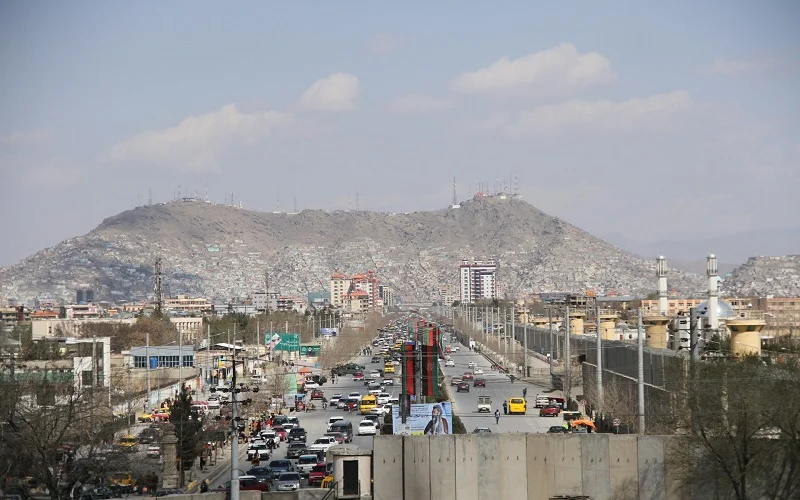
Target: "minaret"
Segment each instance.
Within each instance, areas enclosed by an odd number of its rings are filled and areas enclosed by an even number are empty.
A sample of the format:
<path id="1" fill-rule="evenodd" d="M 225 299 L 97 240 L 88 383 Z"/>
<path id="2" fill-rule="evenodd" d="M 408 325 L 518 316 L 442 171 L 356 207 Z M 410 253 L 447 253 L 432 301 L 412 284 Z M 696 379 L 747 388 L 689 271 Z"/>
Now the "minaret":
<path id="1" fill-rule="evenodd" d="M 660 314 L 665 314 L 668 310 L 667 274 L 667 259 L 661 254 L 657 259 L 657 270 L 656 268 L 658 283 L 657 281 L 658 303 L 658 309 Z"/>
<path id="2" fill-rule="evenodd" d="M 719 309 L 718 300 L 718 291 L 719 287 L 717 258 L 714 254 L 710 254 L 707 258 L 708 299 L 708 326 L 714 333 L 719 327 L 719 320 L 718 315 Z"/>

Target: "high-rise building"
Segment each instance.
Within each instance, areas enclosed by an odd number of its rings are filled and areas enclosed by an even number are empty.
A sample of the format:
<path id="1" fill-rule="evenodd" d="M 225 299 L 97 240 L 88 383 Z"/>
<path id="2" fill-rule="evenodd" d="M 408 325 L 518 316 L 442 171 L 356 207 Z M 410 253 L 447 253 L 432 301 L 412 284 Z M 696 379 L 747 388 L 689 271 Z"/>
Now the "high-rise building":
<path id="1" fill-rule="evenodd" d="M 359 274 L 349 277 L 341 273 L 335 273 L 331 276 L 330 283 L 330 302 L 331 306 L 349 308 L 349 303 L 352 292 L 364 292 L 358 295 L 359 300 L 366 300 L 369 308 L 373 310 L 380 310 L 383 306 L 383 301 L 380 295 L 380 281 L 374 270 L 371 270 L 366 273 Z"/>
<path id="2" fill-rule="evenodd" d="M 485 261 L 470 261 L 463 259 L 460 266 L 460 281 L 459 294 L 461 303 L 472 303 L 481 299 L 493 299 L 497 298 L 497 277 L 498 265 L 496 261 L 492 259 Z"/>

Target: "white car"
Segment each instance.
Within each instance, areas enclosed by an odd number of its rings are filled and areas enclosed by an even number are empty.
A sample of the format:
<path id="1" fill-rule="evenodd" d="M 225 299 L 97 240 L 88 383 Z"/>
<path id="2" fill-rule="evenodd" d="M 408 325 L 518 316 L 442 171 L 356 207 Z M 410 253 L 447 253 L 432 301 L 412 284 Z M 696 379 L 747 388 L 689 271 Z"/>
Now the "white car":
<path id="1" fill-rule="evenodd" d="M 450 359 L 446 361 L 445 366 L 448 367 L 454 367 L 455 365 L 455 364 L 454 360 Z"/>
<path id="2" fill-rule="evenodd" d="M 476 375 L 483 375 L 484 373 L 484 371 L 480 368 L 476 368 L 473 370 L 473 374 Z"/>
<path id="3" fill-rule="evenodd" d="M 309 381 L 305 383 L 304 386 L 306 390 L 316 389 L 320 387 L 318 383 L 311 381 Z"/>
<path id="4" fill-rule="evenodd" d="M 392 378 L 384 378 L 383 381 L 383 385 L 389 386 L 393 386 L 394 384 L 394 379 Z"/>
<path id="5" fill-rule="evenodd" d="M 211 397 L 208 401 L 208 408 L 211 409 L 220 409 L 220 402 L 218 398 L 215 398 L 211 399 Z"/>
<path id="6" fill-rule="evenodd" d="M 477 365 L 475 361 L 471 361 L 468 363 L 468 367 L 471 369 L 474 369 Z"/>
<path id="7" fill-rule="evenodd" d="M 361 396 L 360 392 L 352 392 L 348 394 L 348 399 L 351 398 L 359 398 L 359 400 Z"/>
<path id="8" fill-rule="evenodd" d="M 382 392 L 382 389 L 379 387 L 375 389 L 371 389 L 367 392 L 369 392 L 369 394 L 377 396 L 378 395 Z"/>
<path id="9" fill-rule="evenodd" d="M 369 377 L 374 378 L 379 378 L 381 374 L 376 370 L 372 370 L 374 371 L 369 372 Z"/>
<path id="10" fill-rule="evenodd" d="M 384 405 L 388 403 L 391 397 L 390 393 L 382 392 L 377 395 L 377 401 L 378 405 Z"/>
<path id="11" fill-rule="evenodd" d="M 370 420 L 362 420 L 359 424 L 357 433 L 361 436 L 362 435 L 376 435 L 377 432 L 376 427 L 374 422 Z"/>
<path id="12" fill-rule="evenodd" d="M 329 398 L 329 404 L 335 406 L 338 402 L 344 396 L 341 394 L 335 394 Z"/>
<path id="13" fill-rule="evenodd" d="M 331 436 L 326 436 L 328 437 L 323 436 L 315 440 L 313 444 L 309 448 L 313 450 L 320 450 L 327 451 L 331 447 L 337 444 L 337 442 L 335 438 Z"/>
<path id="14" fill-rule="evenodd" d="M 378 408 L 380 409 L 382 415 L 391 414 L 392 410 L 392 404 L 386 404 Z"/>
<path id="15" fill-rule="evenodd" d="M 344 416 L 334 416 L 329 418 L 327 425 L 327 432 L 331 432 L 331 426 L 336 422 L 345 420 Z"/>

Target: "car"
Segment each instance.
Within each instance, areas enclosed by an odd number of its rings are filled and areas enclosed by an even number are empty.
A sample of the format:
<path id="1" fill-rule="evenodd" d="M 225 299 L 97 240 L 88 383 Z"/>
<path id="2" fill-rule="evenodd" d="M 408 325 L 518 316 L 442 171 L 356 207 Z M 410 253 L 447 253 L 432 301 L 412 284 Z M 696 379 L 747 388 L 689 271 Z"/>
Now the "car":
<path id="1" fill-rule="evenodd" d="M 280 439 L 274 431 L 270 430 L 262 430 L 259 435 L 264 442 L 268 442 L 272 440 L 277 443 Z"/>
<path id="2" fill-rule="evenodd" d="M 342 398 L 337 402 L 336 407 L 338 409 L 347 409 L 348 407 L 348 405 L 347 398 Z"/>
<path id="3" fill-rule="evenodd" d="M 131 435 L 127 435 L 120 438 L 117 444 L 123 451 L 136 451 L 138 448 L 138 440 L 136 436 Z"/>
<path id="4" fill-rule="evenodd" d="M 473 387 L 486 387 L 486 383 L 485 379 L 481 378 L 475 378 L 473 381 Z"/>
<path id="5" fill-rule="evenodd" d="M 457 385 L 457 392 L 469 392 L 470 390 L 470 386 L 468 382 L 462 382 Z"/>
<path id="6" fill-rule="evenodd" d="M 248 461 L 253 461 L 257 456 L 259 460 L 265 460 L 269 459 L 270 452 L 266 444 L 263 441 L 257 444 L 251 445 L 247 450 L 247 455 Z"/>
<path id="7" fill-rule="evenodd" d="M 383 405 L 388 403 L 391 396 L 389 393 L 385 392 L 380 392 L 377 396 L 377 402 L 379 405 Z"/>
<path id="8" fill-rule="evenodd" d="M 322 436 L 327 436 L 334 437 L 336 440 L 338 444 L 344 444 L 345 442 L 345 437 L 342 433 L 338 432 L 327 432 Z"/>
<path id="9" fill-rule="evenodd" d="M 305 443 L 301 442 L 295 442 L 289 444 L 287 448 L 286 455 L 286 459 L 295 459 L 304 454 L 307 447 Z"/>
<path id="10" fill-rule="evenodd" d="M 282 425 L 283 429 L 287 432 L 287 439 L 288 437 L 288 432 L 292 431 L 290 430 L 297 427 L 300 426 L 296 424 L 291 422 L 288 422 Z"/>
<path id="11" fill-rule="evenodd" d="M 359 371 L 354 373 L 353 374 L 353 380 L 355 381 L 364 380 L 365 377 L 364 376 L 363 372 Z"/>
<path id="12" fill-rule="evenodd" d="M 569 431 L 568 429 L 562 426 L 552 426 L 548 429 L 547 433 L 568 433 Z"/>
<path id="13" fill-rule="evenodd" d="M 380 372 L 376 370 L 372 370 L 369 374 L 369 376 L 373 378 L 377 378 L 380 377 Z"/>
<path id="14" fill-rule="evenodd" d="M 270 489 L 269 482 L 256 478 L 258 477 L 247 475 L 243 475 L 238 477 L 239 483 L 239 491 L 269 491 Z M 230 490 L 230 483 L 228 480 L 227 485 L 227 489 Z"/>
<path id="15" fill-rule="evenodd" d="M 445 366 L 448 367 L 454 367 L 455 365 L 455 363 L 453 359 L 448 359 L 447 361 L 446 359 Z"/>
<path id="16" fill-rule="evenodd" d="M 159 445 L 155 444 L 152 444 L 147 447 L 146 456 L 149 458 L 159 458 L 161 455 L 161 449 Z"/>
<path id="17" fill-rule="evenodd" d="M 462 382 L 462 378 L 457 376 L 456 376 L 452 378 L 451 382 L 451 386 L 456 386 Z"/>
<path id="18" fill-rule="evenodd" d="M 474 377 L 472 373 L 471 372 L 467 372 L 462 375 L 462 380 L 466 381 L 467 380 L 472 380 Z"/>
<path id="19" fill-rule="evenodd" d="M 269 467 L 265 466 L 256 466 L 258 467 L 253 467 L 246 472 L 246 475 L 255 477 L 256 479 L 269 482 L 272 482 L 274 476 L 272 471 Z"/>
<path id="20" fill-rule="evenodd" d="M 287 441 L 291 443 L 292 442 L 301 442 L 305 443 L 307 440 L 307 434 L 305 428 L 297 427 L 290 430 L 288 434 Z"/>
<path id="21" fill-rule="evenodd" d="M 539 416 L 550 416 L 555 417 L 559 416 L 561 410 L 559 406 L 553 405 L 549 405 L 540 409 Z"/>
<path id="22" fill-rule="evenodd" d="M 334 423 L 345 420 L 345 416 L 332 416 L 334 417 L 330 417 L 327 423 L 327 432 L 331 432 L 331 428 Z"/>
<path id="23" fill-rule="evenodd" d="M 321 484 L 325 477 L 332 474 L 332 464 L 322 462 L 324 463 L 319 463 L 312 468 L 309 474 L 308 478 L 308 482 L 309 486 L 315 486 Z"/>
<path id="24" fill-rule="evenodd" d="M 357 432 L 359 436 L 366 435 L 376 435 L 377 431 L 375 422 L 371 420 L 365 420 L 360 421 Z"/>
<path id="25" fill-rule="evenodd" d="M 384 405 L 383 404 L 380 408 L 381 412 L 381 415 L 391 414 L 392 410 L 392 403 L 388 403 Z"/>
<path id="26" fill-rule="evenodd" d="M 271 426 L 274 428 L 277 427 L 281 426 L 285 423 L 289 422 L 289 420 L 287 416 L 283 415 L 278 415 L 273 418 Z"/>
<path id="27" fill-rule="evenodd" d="M 364 420 L 372 420 L 378 428 L 380 425 L 380 416 L 377 414 L 369 414 L 364 417 Z"/>
<path id="28" fill-rule="evenodd" d="M 324 392 L 319 389 L 315 389 L 311 391 L 310 399 L 313 400 L 322 400 L 324 397 Z"/>
<path id="29" fill-rule="evenodd" d="M 351 411 L 354 410 L 359 410 L 360 398 L 348 398 L 347 401 L 347 406 Z"/>
<path id="30" fill-rule="evenodd" d="M 347 363 L 349 364 L 340 365 L 336 367 L 332 370 L 335 374 L 339 376 L 343 375 L 352 374 L 359 372 L 363 374 L 364 366 L 353 363 Z"/>
<path id="31" fill-rule="evenodd" d="M 374 382 L 376 381 L 372 378 L 368 377 L 366 378 L 364 378 L 363 381 L 364 386 L 368 386 Z"/>
<path id="32" fill-rule="evenodd" d="M 379 357 L 375 356 L 374 355 L 371 359 L 371 363 L 380 363 L 381 361 Z"/>
<path id="33" fill-rule="evenodd" d="M 324 436 L 315 440 L 313 444 L 309 448 L 313 450 L 321 450 L 326 451 L 332 446 L 337 445 L 337 440 L 330 436 Z"/>
<path id="34" fill-rule="evenodd" d="M 348 394 L 348 398 L 356 398 L 360 399 L 361 397 L 361 393 L 359 392 L 353 391 L 355 392 L 351 392 Z"/>
<path id="35" fill-rule="evenodd" d="M 538 408 L 542 408 L 550 405 L 550 401 L 548 397 L 546 396 L 541 395 L 537 395 L 534 401 L 535 401 L 535 407 Z"/>
<path id="36" fill-rule="evenodd" d="M 208 402 L 208 408 L 211 409 L 220 409 L 220 401 L 218 396 L 214 395 L 213 395 L 209 397 Z"/>
<path id="37" fill-rule="evenodd" d="M 480 368 L 474 368 L 473 371 L 473 375 L 483 375 L 484 373 L 484 371 Z"/>
<path id="38" fill-rule="evenodd" d="M 477 363 L 474 361 L 470 361 L 468 364 L 468 368 L 473 369 L 477 366 Z"/>
<path id="39" fill-rule="evenodd" d="M 330 398 L 329 399 L 329 404 L 335 406 L 343 396 L 342 394 L 335 394 Z"/>
<path id="40" fill-rule="evenodd" d="M 268 466 L 272 471 L 274 476 L 282 472 L 291 472 L 295 470 L 294 466 L 291 460 L 285 459 L 276 459 L 269 462 Z"/>
<path id="41" fill-rule="evenodd" d="M 394 384 L 394 379 L 392 378 L 384 378 L 383 381 L 383 385 L 388 386 L 393 386 Z"/>
<path id="42" fill-rule="evenodd" d="M 272 426 L 272 430 L 278 437 L 280 441 L 285 441 L 287 438 L 287 430 L 282 426 L 277 426 L 279 427 Z"/>
<path id="43" fill-rule="evenodd" d="M 369 389 L 368 394 L 372 395 L 377 396 L 383 391 L 382 387 L 378 386 L 378 387 Z"/>
<path id="44" fill-rule="evenodd" d="M 295 491 L 300 489 L 300 485 L 301 477 L 299 473 L 295 472 L 284 472 L 277 476 L 274 482 L 276 491 Z"/>
<path id="45" fill-rule="evenodd" d="M 315 465 L 319 463 L 319 456 L 316 454 L 302 454 L 298 459 L 297 466 L 297 470 L 302 477 L 308 476 L 311 470 Z"/>
<path id="46" fill-rule="evenodd" d="M 307 390 L 311 390 L 320 388 L 318 383 L 311 380 L 304 382 L 304 388 Z"/>
<path id="47" fill-rule="evenodd" d="M 471 432 L 475 434 L 484 433 L 491 433 L 491 430 L 487 427 L 477 427 Z"/>

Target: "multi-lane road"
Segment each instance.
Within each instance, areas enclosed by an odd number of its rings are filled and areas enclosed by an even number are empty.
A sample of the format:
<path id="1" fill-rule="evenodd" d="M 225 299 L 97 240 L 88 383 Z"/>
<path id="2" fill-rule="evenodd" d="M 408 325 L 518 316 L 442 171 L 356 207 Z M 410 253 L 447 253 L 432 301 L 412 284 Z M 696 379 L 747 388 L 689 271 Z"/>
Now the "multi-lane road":
<path id="1" fill-rule="evenodd" d="M 535 395 L 543 393 L 544 388 L 529 384 L 517 379 L 512 383 L 507 375 L 491 369 L 491 364 L 483 355 L 476 353 L 461 344 L 460 351 L 451 353 L 455 366 L 447 367 L 441 362 L 453 405 L 453 412 L 464 422 L 467 432 L 471 432 L 477 427 L 488 427 L 492 432 L 511 433 L 519 432 L 546 433 L 550 427 L 563 424 L 561 417 L 539 417 L 539 410 L 534 407 Z M 474 387 L 470 380 L 470 392 L 457 392 L 455 386 L 450 386 L 452 377 L 473 372 L 469 367 L 469 362 L 475 362 L 477 367 L 483 370 L 484 374 L 475 376 L 486 380 L 486 387 Z M 521 397 L 524 388 L 527 388 L 527 415 L 504 415 L 502 403 L 512 397 Z M 490 396 L 492 400 L 492 413 L 478 413 L 477 408 L 478 396 Z M 499 425 L 495 423 L 494 410 L 500 409 L 500 418 Z M 561 396 L 561 392 L 553 392 L 549 396 Z M 546 363 L 540 362 L 543 368 L 547 367 Z"/>

